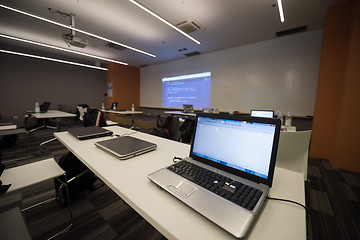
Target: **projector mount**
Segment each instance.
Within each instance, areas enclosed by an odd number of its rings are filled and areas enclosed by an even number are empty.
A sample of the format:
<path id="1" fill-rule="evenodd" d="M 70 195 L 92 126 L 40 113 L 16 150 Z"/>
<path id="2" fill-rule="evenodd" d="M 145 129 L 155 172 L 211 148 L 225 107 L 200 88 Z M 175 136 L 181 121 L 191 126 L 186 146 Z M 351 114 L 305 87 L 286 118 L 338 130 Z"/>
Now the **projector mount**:
<path id="1" fill-rule="evenodd" d="M 66 42 L 69 47 L 74 46 L 82 48 L 86 47 L 88 45 L 88 41 L 80 38 L 75 35 L 75 30 L 71 29 L 70 32 L 71 33 L 63 33 L 62 35 L 62 39 Z M 50 13 L 57 13 L 64 17 L 69 17 L 70 19 L 70 26 L 74 28 L 75 28 L 75 14 L 71 13 L 66 13 L 59 11 L 52 11 L 52 9 L 50 7 L 48 8 Z"/>

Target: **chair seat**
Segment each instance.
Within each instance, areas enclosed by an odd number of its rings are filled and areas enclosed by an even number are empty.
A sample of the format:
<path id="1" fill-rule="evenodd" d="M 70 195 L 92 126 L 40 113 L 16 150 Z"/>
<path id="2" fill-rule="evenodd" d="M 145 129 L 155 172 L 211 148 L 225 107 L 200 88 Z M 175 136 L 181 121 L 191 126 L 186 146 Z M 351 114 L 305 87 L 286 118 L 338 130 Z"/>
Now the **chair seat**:
<path id="1" fill-rule="evenodd" d="M 16 207 L 0 214 L 0 229 L 1 239 L 14 239 L 31 240 L 31 238 L 30 234 L 23 217 L 18 207 Z"/>
<path id="2" fill-rule="evenodd" d="M 308 158 L 309 146 L 311 135 L 311 129 L 306 131 L 288 132 L 280 132 L 280 135 L 278 149 L 276 162 L 276 166 L 282 168 L 298 172 L 304 174 L 304 180 L 307 180 L 307 172 Z"/>
<path id="3" fill-rule="evenodd" d="M 65 186 L 68 202 L 68 206 L 70 218 L 70 224 L 64 229 L 49 238 L 52 239 L 66 232 L 71 228 L 73 219 L 71 209 L 71 204 L 69 200 L 68 186 L 65 172 L 57 163 L 53 157 L 48 159 L 4 170 L 3 174 L 1 175 L 1 179 L 4 185 L 11 184 L 11 185 L 7 192 L 12 192 L 47 180 L 54 179 L 63 175 L 65 179 L 65 183 L 62 183 L 61 187 Z M 22 211 L 26 211 L 33 208 L 49 202 L 56 199 L 56 196 L 52 199 L 46 200 L 21 210 Z M 26 239 L 20 237 L 18 238 L 8 238 L 11 239 Z"/>
<path id="4" fill-rule="evenodd" d="M 3 174 L 1 176 L 1 180 L 5 186 L 5 184 L 11 184 L 11 185 L 7 192 L 15 191 L 20 189 L 34 184 L 61 176 L 65 174 L 65 172 L 57 163 L 54 158 L 48 158 L 50 159 L 43 160 L 36 162 L 4 170 Z"/>

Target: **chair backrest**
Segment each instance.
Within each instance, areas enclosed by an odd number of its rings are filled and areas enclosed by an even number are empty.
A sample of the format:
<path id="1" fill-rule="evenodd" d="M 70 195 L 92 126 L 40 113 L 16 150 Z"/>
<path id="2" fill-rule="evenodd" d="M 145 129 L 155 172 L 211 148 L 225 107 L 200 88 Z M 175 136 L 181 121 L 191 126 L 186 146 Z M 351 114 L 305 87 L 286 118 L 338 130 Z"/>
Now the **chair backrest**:
<path id="1" fill-rule="evenodd" d="M 83 123 L 84 127 L 95 126 L 97 126 L 102 127 L 107 126 L 105 115 L 98 109 L 92 108 L 88 108 L 83 118 Z"/>
<path id="2" fill-rule="evenodd" d="M 283 168 L 302 173 L 304 174 L 304 180 L 307 180 L 308 156 L 310 139 L 312 130 L 306 130 L 308 131 L 286 132 L 280 132 L 280 136 L 279 140 L 276 164 L 277 167 Z"/>
<path id="3" fill-rule="evenodd" d="M 76 118 L 82 121 L 83 121 L 83 118 L 86 112 L 88 107 L 90 107 L 86 104 L 79 104 L 78 106 L 77 104 L 76 117 Z"/>

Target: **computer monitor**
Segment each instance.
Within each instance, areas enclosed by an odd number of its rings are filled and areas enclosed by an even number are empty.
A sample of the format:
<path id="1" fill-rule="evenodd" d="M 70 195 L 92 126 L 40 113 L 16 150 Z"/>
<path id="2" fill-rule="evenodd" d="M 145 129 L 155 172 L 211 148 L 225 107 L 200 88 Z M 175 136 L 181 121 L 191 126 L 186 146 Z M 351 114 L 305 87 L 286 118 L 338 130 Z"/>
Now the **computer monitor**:
<path id="1" fill-rule="evenodd" d="M 273 118 L 274 116 L 274 111 L 272 110 L 251 110 L 250 115 L 253 117 L 258 117 Z"/>
<path id="2" fill-rule="evenodd" d="M 193 105 L 189 104 L 183 104 L 183 112 L 188 113 L 193 113 L 194 111 Z"/>

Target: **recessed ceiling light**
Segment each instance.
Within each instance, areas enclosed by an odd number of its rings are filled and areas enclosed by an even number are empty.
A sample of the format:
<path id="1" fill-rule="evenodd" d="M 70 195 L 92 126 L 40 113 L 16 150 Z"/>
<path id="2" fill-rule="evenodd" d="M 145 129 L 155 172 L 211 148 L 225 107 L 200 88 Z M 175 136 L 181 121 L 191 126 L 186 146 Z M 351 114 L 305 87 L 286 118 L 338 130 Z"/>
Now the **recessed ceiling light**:
<path id="1" fill-rule="evenodd" d="M 97 56 L 85 53 L 79 52 L 72 50 L 64 48 L 62 48 L 46 44 L 29 40 L 24 39 L 11 36 L 2 34 L 0 32 L 0 37 L 23 42 L 45 47 L 71 53 L 84 56 L 91 57 L 96 59 L 103 60 L 120 64 L 127 65 L 129 64 L 122 62 L 114 60 L 107 58 Z"/>
<path id="2" fill-rule="evenodd" d="M 179 32 L 190 39 L 196 43 L 200 45 L 201 43 L 201 42 L 192 37 L 188 34 L 178 28 L 166 20 L 155 13 L 139 3 L 133 0 L 128 0 L 132 3 L 150 14 L 166 24 L 175 30 Z"/>
<path id="3" fill-rule="evenodd" d="M 5 53 L 22 56 L 34 58 L 50 61 L 62 63 L 68 64 L 85 67 L 90 68 L 107 71 L 109 69 L 96 66 L 79 63 L 68 61 L 57 59 L 46 57 L 35 55 L 18 52 L 11 51 L 0 49 L 0 52 Z"/>
<path id="4" fill-rule="evenodd" d="M 122 46 L 131 50 L 136 51 L 141 53 L 152 57 L 156 57 L 155 55 L 135 48 L 118 42 L 102 37 L 98 35 L 94 34 L 75 28 L 74 27 L 59 23 L 45 18 L 29 13 L 13 8 L 0 4 L 0 7 L 16 12 L 44 21 L 50 23 L 66 28 L 72 30 L 97 38 L 115 44 Z"/>
<path id="5" fill-rule="evenodd" d="M 284 14 L 282 5 L 282 1 L 281 0 L 277 0 L 277 3 L 279 11 L 280 18 L 281 22 L 284 22 L 285 18 L 284 20 Z"/>

